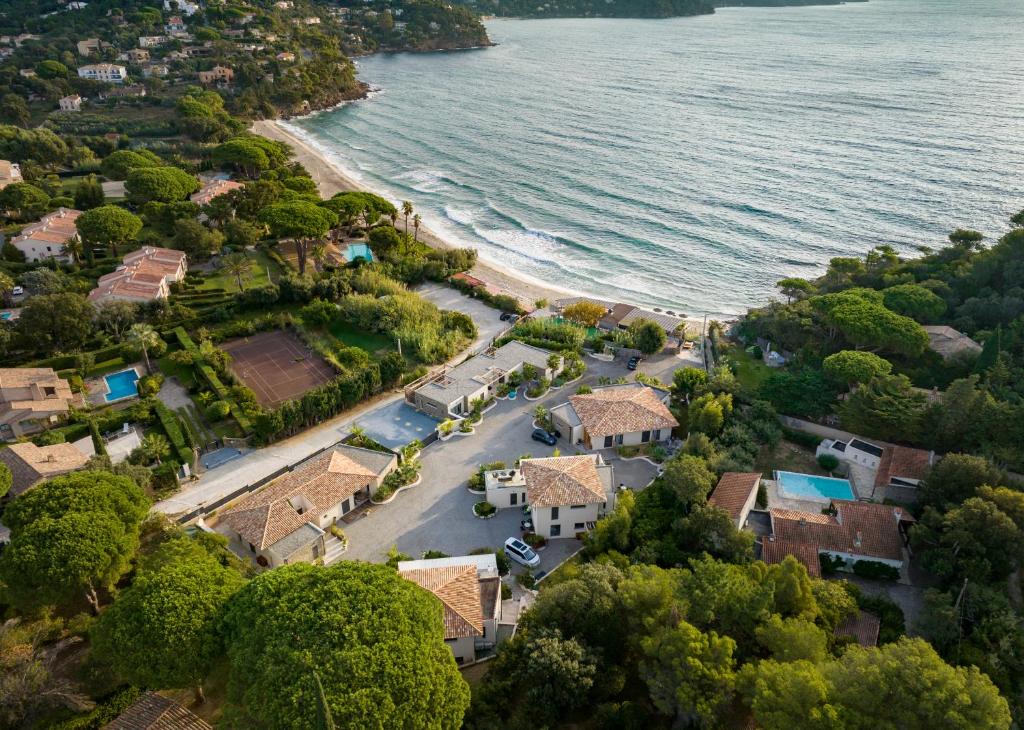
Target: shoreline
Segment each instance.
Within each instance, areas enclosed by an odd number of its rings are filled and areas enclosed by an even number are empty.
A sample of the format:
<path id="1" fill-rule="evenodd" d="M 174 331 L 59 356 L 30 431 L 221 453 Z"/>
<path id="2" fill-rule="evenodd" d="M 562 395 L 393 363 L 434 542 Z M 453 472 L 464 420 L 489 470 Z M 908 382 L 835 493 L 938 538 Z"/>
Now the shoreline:
<path id="1" fill-rule="evenodd" d="M 251 132 L 288 144 L 292 149 L 292 159 L 302 164 L 316 183 L 322 196 L 327 199 L 339 192 L 360 191 L 380 193 L 358 182 L 342 171 L 306 140 L 284 127 L 280 120 L 259 120 L 252 125 Z M 492 287 L 514 296 L 532 308 L 536 300 L 543 299 L 552 300 L 569 296 L 587 296 L 583 293 L 516 275 L 478 257 L 477 263 L 469 273 Z M 462 248 L 462 246 L 421 225 L 419 231 L 419 240 L 433 248 L 442 249 Z"/>
<path id="2" fill-rule="evenodd" d="M 258 120 L 251 128 L 251 132 L 288 144 L 292 149 L 292 159 L 302 164 L 316 184 L 321 195 L 326 199 L 340 192 L 361 191 L 381 193 L 360 183 L 341 169 L 307 139 L 288 129 L 284 124 L 288 120 Z M 597 296 L 540 281 L 524 275 L 515 273 L 482 258 L 478 253 L 477 263 L 468 273 L 486 284 L 489 288 L 514 297 L 532 310 L 535 302 L 541 299 L 553 300 L 575 296 L 601 298 Z M 432 248 L 449 249 L 465 247 L 438 234 L 422 224 L 419 230 L 419 240 Z M 700 333 L 704 318 L 688 316 L 684 318 L 689 330 Z M 645 309 L 650 309 L 632 302 L 622 302 Z"/>

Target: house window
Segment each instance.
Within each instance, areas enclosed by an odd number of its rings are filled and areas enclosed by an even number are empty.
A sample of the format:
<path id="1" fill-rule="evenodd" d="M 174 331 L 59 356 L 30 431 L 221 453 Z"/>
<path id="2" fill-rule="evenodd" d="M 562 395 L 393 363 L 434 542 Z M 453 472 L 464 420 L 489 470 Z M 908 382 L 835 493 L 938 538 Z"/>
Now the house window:
<path id="1" fill-rule="evenodd" d="M 516 506 L 518 502 L 518 494 L 514 492 L 510 494 L 510 506 Z"/>
<path id="2" fill-rule="evenodd" d="M 255 553 L 256 551 L 255 546 L 251 543 L 249 543 L 249 547 L 251 552 Z"/>
<path id="3" fill-rule="evenodd" d="M 648 443 L 651 439 L 651 431 L 647 430 L 642 432 L 641 437 L 641 443 Z"/>
<path id="4" fill-rule="evenodd" d="M 550 529 L 550 533 L 551 537 L 560 537 L 560 525 L 551 525 Z"/>
<path id="5" fill-rule="evenodd" d="M 583 522 L 578 522 L 574 524 L 574 530 L 577 531 L 583 530 L 585 527 L 585 523 Z"/>
<path id="6" fill-rule="evenodd" d="M 319 548 L 319 544 L 318 543 L 314 543 L 312 552 L 312 556 L 314 560 L 318 558 L 320 554 Z"/>
<path id="7" fill-rule="evenodd" d="M 47 396 L 54 396 L 56 395 L 56 391 L 55 387 L 44 387 L 44 394 Z"/>
<path id="8" fill-rule="evenodd" d="M 624 439 L 624 435 L 622 434 L 617 434 L 615 437 L 615 444 L 618 445 L 623 445 Z"/>
<path id="9" fill-rule="evenodd" d="M 572 505 L 569 509 L 574 510 L 585 509 L 587 505 Z"/>
<path id="10" fill-rule="evenodd" d="M 551 519 L 556 521 L 559 517 L 559 507 L 552 507 L 551 510 Z"/>
<path id="11" fill-rule="evenodd" d="M 604 446 L 605 448 L 609 448 L 613 446 L 613 436 L 610 435 L 605 437 L 604 442 Z"/>

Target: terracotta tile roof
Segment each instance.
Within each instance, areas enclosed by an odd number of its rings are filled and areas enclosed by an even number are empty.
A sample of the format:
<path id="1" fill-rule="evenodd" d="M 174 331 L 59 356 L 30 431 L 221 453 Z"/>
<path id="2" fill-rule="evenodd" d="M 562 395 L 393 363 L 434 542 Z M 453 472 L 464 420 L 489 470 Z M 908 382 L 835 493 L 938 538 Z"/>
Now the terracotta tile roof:
<path id="1" fill-rule="evenodd" d="M 872 558 L 903 560 L 903 540 L 899 530 L 899 522 L 913 519 L 899 507 L 872 503 L 840 500 L 834 500 L 831 505 L 836 511 L 836 516 L 777 509 L 771 510 L 773 534 L 779 540 L 810 545 L 822 550 L 847 553 Z"/>
<path id="2" fill-rule="evenodd" d="M 871 648 L 877 645 L 880 628 L 880 618 L 874 615 L 863 611 L 859 611 L 845 619 L 834 631 L 836 637 L 851 636 L 863 647 Z"/>
<path id="3" fill-rule="evenodd" d="M 377 454 L 378 458 L 362 457 L 357 453 L 365 450 L 347 446 L 338 446 L 303 463 L 287 474 L 241 500 L 224 514 L 223 520 L 247 541 L 262 550 L 284 538 L 307 523 L 317 523 L 319 515 L 335 506 L 368 485 L 373 485 L 396 459 L 393 455 Z M 288 501 L 297 498 L 307 499 L 312 506 L 301 515 Z M 366 465 L 375 461 L 383 462 L 389 456 L 388 464 L 376 469 Z"/>
<path id="4" fill-rule="evenodd" d="M 934 454 L 928 451 L 898 446 L 891 446 L 884 449 L 876 475 L 875 488 L 887 486 L 893 477 L 922 481 L 930 469 L 934 460 Z"/>
<path id="5" fill-rule="evenodd" d="M 63 244 L 78 234 L 75 222 L 82 212 L 74 209 L 61 208 L 43 216 L 40 220 L 25 227 L 19 234 L 11 239 L 11 244 L 16 244 L 25 240 L 38 240 L 43 242 Z"/>
<path id="6" fill-rule="evenodd" d="M 749 473 L 725 472 L 722 476 L 709 499 L 709 503 L 722 509 L 729 513 L 733 520 L 739 519 L 743 508 L 752 493 L 756 492 L 759 486 L 761 477 L 761 473 Z"/>
<path id="7" fill-rule="evenodd" d="M 444 610 L 445 639 L 476 636 L 483 636 L 482 600 L 477 568 L 473 565 L 453 566 L 409 570 L 401 572 L 402 576 L 428 590 L 441 600 Z"/>
<path id="8" fill-rule="evenodd" d="M 212 726 L 185 708 L 169 699 L 148 690 L 143 694 L 116 719 L 104 726 L 104 730 L 212 730 Z"/>
<path id="9" fill-rule="evenodd" d="M 22 388 L 37 384 L 41 386 L 56 387 L 59 397 L 65 392 L 67 397 L 71 396 L 70 386 L 67 381 L 57 376 L 56 372 L 51 368 L 0 368 L 0 390 L 11 388 Z"/>
<path id="10" fill-rule="evenodd" d="M 578 504 L 589 504 L 605 502 L 607 498 L 601 481 L 596 469 L 597 457 L 593 455 L 524 459 L 521 463 L 521 469 L 526 486 L 528 503 L 534 507 L 567 506 Z"/>
<path id="11" fill-rule="evenodd" d="M 167 291 L 164 286 L 164 280 L 178 281 L 185 271 L 186 254 L 178 250 L 147 246 L 125 255 L 123 259 L 123 265 L 114 271 L 99 277 L 96 288 L 91 291 L 88 298 L 94 301 L 110 298 L 125 298 L 149 300 L 156 299 L 166 295 Z"/>
<path id="12" fill-rule="evenodd" d="M 12 444 L 6 449 L 0 449 L 0 461 L 7 465 L 11 472 L 13 478 L 11 490 L 12 495 L 19 494 L 45 479 L 72 471 L 84 467 L 88 460 L 88 456 L 71 444 L 63 443 L 40 447 L 30 442 Z"/>
<path id="13" fill-rule="evenodd" d="M 624 433 L 632 433 L 676 427 L 677 421 L 653 389 L 648 387 L 625 386 L 598 389 L 589 394 L 569 396 L 569 401 L 590 437 L 597 438 Z"/>
<path id="14" fill-rule="evenodd" d="M 821 577 L 821 569 L 818 550 L 814 545 L 777 539 L 768 539 L 763 542 L 761 560 L 768 564 L 780 564 L 786 556 L 791 555 L 806 567 L 808 574 L 814 577 Z"/>
<path id="15" fill-rule="evenodd" d="M 244 187 L 243 183 L 230 180 L 219 179 L 208 183 L 190 197 L 191 201 L 201 206 L 206 205 L 215 198 L 232 191 Z"/>

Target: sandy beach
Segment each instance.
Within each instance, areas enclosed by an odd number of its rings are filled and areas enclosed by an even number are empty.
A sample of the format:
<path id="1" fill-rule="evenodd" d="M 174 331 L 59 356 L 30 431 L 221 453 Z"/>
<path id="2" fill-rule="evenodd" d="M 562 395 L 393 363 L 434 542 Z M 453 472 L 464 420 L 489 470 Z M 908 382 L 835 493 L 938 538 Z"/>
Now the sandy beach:
<path id="1" fill-rule="evenodd" d="M 339 192 L 368 189 L 353 180 L 332 164 L 317 150 L 274 120 L 262 120 L 254 123 L 252 131 L 268 138 L 284 142 L 291 146 L 294 159 L 303 165 L 317 184 L 322 197 L 328 198 Z M 535 302 L 541 299 L 552 300 L 580 293 L 516 276 L 505 270 L 485 262 L 479 261 L 470 273 L 492 288 L 515 296 L 532 309 Z M 433 248 L 455 248 L 459 246 L 445 239 L 421 224 L 419 232 L 419 239 Z"/>

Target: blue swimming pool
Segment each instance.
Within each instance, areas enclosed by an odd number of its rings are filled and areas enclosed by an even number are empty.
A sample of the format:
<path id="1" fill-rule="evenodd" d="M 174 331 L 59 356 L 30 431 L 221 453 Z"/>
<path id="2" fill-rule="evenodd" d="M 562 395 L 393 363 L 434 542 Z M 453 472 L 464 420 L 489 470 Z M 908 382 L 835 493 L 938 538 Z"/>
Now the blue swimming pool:
<path id="1" fill-rule="evenodd" d="M 0 320 L 7 321 L 11 320 L 13 316 L 13 312 L 0 312 Z"/>
<path id="2" fill-rule="evenodd" d="M 777 471 L 776 475 L 780 496 L 787 498 L 827 502 L 834 499 L 843 500 L 854 500 L 855 496 L 850 482 L 846 479 L 832 478 L 785 471 Z"/>
<path id="3" fill-rule="evenodd" d="M 129 369 L 111 374 L 104 377 L 109 392 L 105 396 L 106 402 L 111 402 L 138 395 L 137 383 L 139 376 L 135 369 Z"/>
<path id="4" fill-rule="evenodd" d="M 347 261 L 352 262 L 359 258 L 363 259 L 366 262 L 373 262 L 374 260 L 372 252 L 366 244 L 361 243 L 348 244 L 346 251 L 346 257 Z"/>

